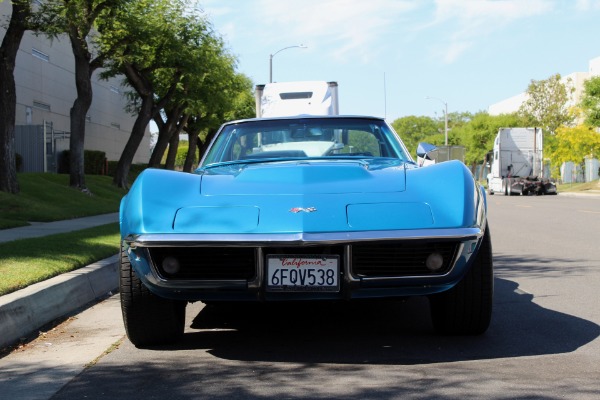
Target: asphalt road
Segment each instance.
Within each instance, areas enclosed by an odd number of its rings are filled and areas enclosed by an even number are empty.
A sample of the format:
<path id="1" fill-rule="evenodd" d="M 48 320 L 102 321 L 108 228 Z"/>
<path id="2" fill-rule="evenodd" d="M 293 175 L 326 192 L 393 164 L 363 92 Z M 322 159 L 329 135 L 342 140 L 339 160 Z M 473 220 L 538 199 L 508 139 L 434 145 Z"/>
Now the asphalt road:
<path id="1" fill-rule="evenodd" d="M 600 249 L 597 242 L 600 229 L 600 197 L 506 197 L 497 195 L 488 197 L 496 275 L 494 316 L 489 331 L 481 337 L 442 337 L 433 335 L 426 300 L 418 297 L 405 302 L 372 302 L 342 305 L 260 306 L 250 305 L 239 309 L 195 304 L 187 307 L 187 333 L 180 345 L 146 350 L 135 349 L 123 336 L 118 297 L 113 297 L 58 327 L 24 348 L 0 360 L 0 398 L 47 399 L 266 399 L 336 398 L 341 399 L 418 399 L 441 398 L 464 399 L 600 399 Z"/>

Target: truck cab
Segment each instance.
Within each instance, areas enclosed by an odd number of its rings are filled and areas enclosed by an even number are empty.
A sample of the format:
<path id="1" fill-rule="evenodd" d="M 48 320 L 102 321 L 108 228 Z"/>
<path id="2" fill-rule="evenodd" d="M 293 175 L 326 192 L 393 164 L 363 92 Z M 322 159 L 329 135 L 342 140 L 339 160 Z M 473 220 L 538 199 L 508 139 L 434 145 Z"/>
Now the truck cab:
<path id="1" fill-rule="evenodd" d="M 543 157 L 542 153 L 543 135 L 541 128 L 522 128 L 500 128 L 494 143 L 493 151 L 486 156 L 486 160 L 490 166 L 490 172 L 487 177 L 488 194 L 501 193 L 506 195 L 533 194 L 556 194 L 556 185 L 548 179 L 543 177 Z"/>
<path id="2" fill-rule="evenodd" d="M 314 81 L 295 81 L 291 82 L 283 82 L 271 83 L 263 85 L 257 85 L 255 89 L 256 113 L 256 118 L 269 117 L 277 117 L 307 115 L 339 115 L 338 92 L 338 86 L 337 82 Z"/>

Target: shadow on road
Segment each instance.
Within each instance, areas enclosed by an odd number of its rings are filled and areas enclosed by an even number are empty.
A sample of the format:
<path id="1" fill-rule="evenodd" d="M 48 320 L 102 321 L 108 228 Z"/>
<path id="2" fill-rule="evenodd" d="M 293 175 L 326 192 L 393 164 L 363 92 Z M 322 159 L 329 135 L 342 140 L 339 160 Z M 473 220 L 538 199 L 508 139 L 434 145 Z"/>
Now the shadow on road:
<path id="1" fill-rule="evenodd" d="M 495 280 L 494 314 L 491 326 L 485 335 L 473 337 L 449 337 L 434 335 L 430 319 L 427 298 L 413 298 L 406 301 L 369 301 L 354 303 L 211 304 L 194 313 L 201 307 L 190 308 L 187 333 L 178 345 L 144 350 L 136 349 L 127 341 L 122 348 L 104 357 L 99 364 L 81 374 L 53 396 L 53 400 L 88 399 L 207 398 L 213 399 L 316 398 L 340 398 L 356 400 L 367 398 L 442 398 L 449 393 L 471 393 L 473 398 L 491 398 L 489 390 L 496 388 L 496 398 L 558 399 L 566 396 L 576 398 L 598 398 L 597 381 L 595 373 L 584 368 L 568 378 L 561 376 L 561 384 L 538 378 L 544 374 L 530 375 L 526 366 L 514 370 L 506 365 L 510 358 L 570 353 L 594 340 L 600 335 L 600 327 L 592 321 L 541 307 L 532 301 L 533 296 L 518 289 L 518 284 L 508 278 L 526 263 L 523 273 L 559 276 L 565 271 L 552 270 L 542 261 L 514 260 L 509 257 L 494 257 L 499 273 Z M 496 363 L 458 363 L 471 360 L 489 360 L 504 358 Z M 579 263 L 569 265 L 575 272 Z M 429 365 L 425 373 L 420 364 Z M 498 378 L 498 367 L 503 373 Z"/>
<path id="2" fill-rule="evenodd" d="M 385 364 L 420 364 L 555 354 L 571 352 L 600 336 L 600 327 L 594 323 L 574 316 L 543 308 L 532 302 L 533 296 L 518 290 L 518 285 L 512 281 L 496 277 L 494 314 L 491 326 L 485 335 L 470 337 L 449 337 L 434 335 L 430 320 L 427 298 L 413 298 L 407 301 L 368 301 L 357 303 L 335 303 L 220 304 L 205 306 L 190 324 L 195 331 L 186 334 L 183 341 L 176 346 L 159 348 L 163 350 L 206 349 L 216 357 L 233 360 L 312 363 Z"/>

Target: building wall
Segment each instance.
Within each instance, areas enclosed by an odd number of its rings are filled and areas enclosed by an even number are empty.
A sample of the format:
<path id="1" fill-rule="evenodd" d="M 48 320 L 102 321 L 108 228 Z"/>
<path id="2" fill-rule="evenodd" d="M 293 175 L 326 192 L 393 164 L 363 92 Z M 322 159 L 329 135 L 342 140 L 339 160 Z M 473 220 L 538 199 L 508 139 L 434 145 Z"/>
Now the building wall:
<path id="1" fill-rule="evenodd" d="M 52 40 L 26 32 L 22 40 L 16 61 L 15 78 L 17 99 L 16 112 L 16 125 L 42 125 L 45 121 L 52 123 L 55 131 L 70 132 L 70 110 L 76 97 L 74 70 L 74 61 L 69 40 L 66 36 Z M 126 101 L 123 95 L 124 88 L 120 84 L 122 78 L 114 78 L 107 81 L 101 81 L 97 70 L 92 77 L 93 93 L 93 101 L 87 116 L 85 143 L 85 149 L 105 151 L 108 160 L 115 161 L 119 159 L 127 141 L 136 118 L 125 112 Z M 150 155 L 150 133 L 148 127 L 144 138 L 134 158 L 133 163 L 147 163 Z M 0 2 L 0 41 L 4 37 L 6 16 L 10 14 L 11 8 L 10 2 Z"/>
<path id="2" fill-rule="evenodd" d="M 517 95 L 493 104 L 489 107 L 488 112 L 490 115 L 494 115 L 507 114 L 515 112 L 519 109 L 520 105 L 526 101 L 528 96 L 525 92 L 524 92 Z"/>
<path id="3" fill-rule="evenodd" d="M 561 78 L 561 82 L 569 87 L 574 89 L 570 100 L 567 104 L 568 107 L 578 104 L 583 94 L 583 85 L 586 80 L 595 75 L 600 75 L 600 57 L 598 57 L 589 61 L 589 72 L 574 72 Z M 521 93 L 500 101 L 489 106 L 488 111 L 489 115 L 497 115 L 515 112 L 518 111 L 519 107 L 527 100 L 528 96 L 526 92 Z"/>

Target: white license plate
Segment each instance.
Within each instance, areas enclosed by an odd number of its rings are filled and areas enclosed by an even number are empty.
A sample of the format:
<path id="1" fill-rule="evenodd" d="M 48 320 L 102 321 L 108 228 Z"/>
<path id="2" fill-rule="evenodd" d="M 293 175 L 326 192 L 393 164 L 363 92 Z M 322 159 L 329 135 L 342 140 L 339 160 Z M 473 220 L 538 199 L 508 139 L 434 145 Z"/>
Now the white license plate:
<path id="1" fill-rule="evenodd" d="M 328 256 L 316 255 L 267 255 L 267 290 L 272 291 L 324 291 L 335 292 L 339 291 L 339 256 L 327 255 Z"/>

